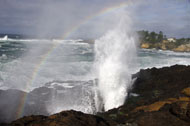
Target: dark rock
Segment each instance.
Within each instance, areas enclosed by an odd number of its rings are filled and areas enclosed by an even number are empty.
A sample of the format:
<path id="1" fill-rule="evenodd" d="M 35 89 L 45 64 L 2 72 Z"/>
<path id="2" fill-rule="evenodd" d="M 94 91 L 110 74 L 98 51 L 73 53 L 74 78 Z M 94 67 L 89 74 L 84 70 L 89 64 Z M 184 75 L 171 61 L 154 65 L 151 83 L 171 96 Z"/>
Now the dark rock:
<path id="1" fill-rule="evenodd" d="M 140 72 L 136 74 L 137 78 L 135 84 L 134 83 L 132 92 L 140 95 L 140 99 L 138 101 L 144 100 L 143 101 L 144 104 L 149 104 L 159 100 L 162 100 L 173 97 L 178 97 L 182 95 L 181 92 L 183 89 L 190 86 L 190 81 L 189 77 L 190 73 L 190 66 L 186 67 L 187 66 L 174 65 L 176 66 L 166 67 L 165 67 L 161 69 L 154 68 L 145 70 L 141 70 Z"/>
<path id="2" fill-rule="evenodd" d="M 56 105 L 62 106 L 66 106 L 78 104 L 81 104 L 82 100 L 77 96 L 86 97 L 90 97 L 88 98 L 94 97 L 93 94 L 94 93 L 84 94 L 85 89 L 88 89 L 88 86 L 93 87 L 90 85 L 94 84 L 90 81 L 85 82 L 81 81 L 54 81 L 46 84 L 42 87 L 37 88 L 27 93 L 19 90 L 0 90 L 0 101 L 1 99 L 0 106 L 0 123 L 9 122 L 15 120 L 24 116 L 35 115 L 44 115 L 48 116 L 49 115 L 49 111 L 47 110 L 47 106 L 56 103 Z M 59 85 L 59 83 L 64 83 L 69 84 L 70 88 L 64 87 Z M 72 96 L 77 100 L 71 100 L 70 96 Z M 81 85 L 76 84 L 79 83 L 85 83 L 83 86 Z M 72 85 L 76 85 L 77 86 L 72 86 Z M 88 92 L 89 91 L 85 92 L 88 93 Z"/>
<path id="3" fill-rule="evenodd" d="M 169 126 L 167 125 L 176 126 L 190 126 L 189 119 L 190 116 L 189 107 L 190 98 L 188 94 L 189 93 L 190 81 L 189 77 L 190 73 L 190 66 L 174 65 L 175 66 L 161 68 L 161 69 L 154 68 L 145 70 L 141 70 L 137 74 L 133 75 L 133 78 L 137 78 L 132 88 L 129 93 L 129 95 L 124 105 L 116 109 L 113 109 L 107 112 L 98 114 L 102 117 L 108 120 L 110 119 L 110 115 L 115 115 L 115 118 L 111 118 L 116 122 L 122 124 L 130 123 L 128 124 L 135 123 L 141 126 Z M 134 93 L 140 95 L 135 97 L 132 95 L 130 93 Z"/>
<path id="4" fill-rule="evenodd" d="M 100 117 L 94 115 L 84 114 L 84 113 L 71 110 L 72 111 L 64 111 L 57 114 L 52 115 L 48 117 L 44 116 L 32 116 L 24 117 L 15 121 L 8 125 L 13 126 L 77 126 L 110 126 L 110 124 L 104 119 Z"/>
<path id="5" fill-rule="evenodd" d="M 1 90 L 0 93 L 0 122 L 7 122 L 11 121 L 15 119 L 17 119 L 17 115 L 18 109 L 16 108 L 19 108 L 21 100 L 21 98 L 27 94 L 26 92 L 21 91 L 13 89 L 9 90 L 5 90 L 7 91 Z"/>
<path id="6" fill-rule="evenodd" d="M 175 115 L 181 119 L 186 121 L 189 122 L 190 122 L 190 114 L 189 116 L 190 112 L 190 102 L 183 102 L 179 101 L 181 102 L 177 102 L 173 104 L 172 105 L 171 112 Z"/>
<path id="7" fill-rule="evenodd" d="M 84 114 L 80 112 L 72 111 L 67 111 L 56 114 L 49 116 L 32 116 L 24 117 L 13 122 L 9 124 L 3 124 L 1 125 L 18 126 L 96 126 L 94 125 L 103 126 L 165 126 L 190 126 L 190 98 L 189 93 L 190 81 L 189 77 L 190 73 L 190 66 L 175 65 L 175 66 L 161 68 L 161 69 L 154 68 L 145 70 L 142 70 L 132 77 L 137 78 L 132 88 L 129 92 L 128 98 L 126 100 L 125 104 L 117 108 L 108 111 L 103 113 L 97 113 L 96 117 L 95 115 Z M 38 99 L 46 100 L 50 98 L 52 91 L 47 88 L 39 88 L 38 90 L 34 90 L 32 94 L 34 93 L 40 95 Z M 30 98 L 37 101 L 39 100 L 31 94 Z M 43 92 L 43 96 L 39 93 Z M 139 95 L 132 95 L 137 94 Z M 1 97 L 1 91 L 0 94 Z M 42 104 L 43 107 L 43 101 Z"/>
<path id="8" fill-rule="evenodd" d="M 32 91 L 34 92 L 29 93 L 22 91 L 14 89 L 9 89 L 11 90 L 1 90 L 0 93 L 0 101 L 1 99 L 0 106 L 0 122 L 9 122 L 19 118 L 23 116 L 32 115 L 40 115 L 38 114 L 48 115 L 45 104 L 45 100 L 49 97 L 48 96 L 44 96 L 42 92 L 42 94 L 37 93 L 37 91 Z M 38 91 L 39 93 L 42 88 L 39 88 Z M 43 93 L 43 90 L 42 91 Z"/>

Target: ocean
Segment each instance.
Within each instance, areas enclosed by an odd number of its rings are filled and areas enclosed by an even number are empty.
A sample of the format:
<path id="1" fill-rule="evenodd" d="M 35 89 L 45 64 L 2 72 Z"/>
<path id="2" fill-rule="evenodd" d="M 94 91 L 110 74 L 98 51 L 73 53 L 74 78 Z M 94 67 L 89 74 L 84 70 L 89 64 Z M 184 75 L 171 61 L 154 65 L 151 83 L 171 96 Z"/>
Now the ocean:
<path id="1" fill-rule="evenodd" d="M 6 39 L 0 39 L 0 89 L 3 90 L 12 89 L 16 89 L 28 92 L 33 90 L 37 88 L 45 86 L 49 88 L 56 88 L 57 93 L 60 93 L 59 97 L 55 98 L 53 102 L 47 105 L 47 110 L 48 108 L 50 114 L 58 112 L 62 110 L 66 110 L 71 109 L 82 111 L 88 113 L 93 113 L 97 109 L 95 101 L 92 97 L 97 97 L 95 89 L 97 78 L 98 78 L 94 71 L 95 51 L 94 44 L 88 43 L 82 40 L 51 40 L 23 39 L 25 40 L 17 39 Z M 134 58 L 134 63 L 130 64 L 129 70 L 130 75 L 137 73 L 141 69 L 145 69 L 155 67 L 159 68 L 165 66 L 169 66 L 177 64 L 190 65 L 190 53 L 182 53 L 169 51 L 165 51 L 152 49 L 137 49 L 136 54 L 131 56 Z M 123 55 L 122 59 L 123 58 L 129 59 L 131 55 Z"/>

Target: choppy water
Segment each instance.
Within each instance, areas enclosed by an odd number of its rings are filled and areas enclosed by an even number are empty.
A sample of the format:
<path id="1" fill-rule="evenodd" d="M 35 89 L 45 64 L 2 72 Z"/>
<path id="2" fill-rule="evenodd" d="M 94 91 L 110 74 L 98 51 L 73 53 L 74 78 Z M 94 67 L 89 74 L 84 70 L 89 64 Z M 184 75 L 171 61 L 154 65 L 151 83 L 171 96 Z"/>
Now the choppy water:
<path id="1" fill-rule="evenodd" d="M 93 113 L 94 109 L 94 102 L 91 98 L 96 94 L 92 93 L 94 86 L 94 81 L 96 77 L 94 73 L 92 72 L 95 55 L 94 52 L 94 45 L 86 43 L 79 42 L 76 40 L 34 40 L 0 40 L 0 89 L 18 89 L 26 91 L 29 91 L 34 89 L 45 85 L 51 88 L 55 88 L 59 87 L 57 92 L 63 94 L 53 100 L 54 105 L 47 105 L 48 110 L 52 113 L 58 112 L 62 110 L 69 109 L 74 109 L 79 110 L 84 112 Z M 137 72 L 141 69 L 153 67 L 157 67 L 170 66 L 175 64 L 179 64 L 190 65 L 190 53 L 180 53 L 169 51 L 148 50 L 142 49 L 137 50 L 137 57 L 135 57 L 136 62 L 130 66 L 132 66 L 129 73 L 133 74 Z M 61 91 L 60 87 L 65 88 Z"/>
<path id="2" fill-rule="evenodd" d="M 31 40 L 25 41 L 11 40 L 13 41 L 4 41 L 0 43 L 0 69 L 1 67 L 0 74 L 1 79 L 0 82 L 0 88 L 15 88 L 25 90 L 32 90 L 32 89 L 43 85 L 48 82 L 58 80 L 79 80 L 77 79 L 84 80 L 86 75 L 90 70 L 93 60 L 93 45 L 88 44 L 84 43 L 78 43 L 74 41 L 61 41 L 58 43 L 54 41 L 42 40 L 35 41 Z M 25 88 L 27 83 L 27 89 Z"/>

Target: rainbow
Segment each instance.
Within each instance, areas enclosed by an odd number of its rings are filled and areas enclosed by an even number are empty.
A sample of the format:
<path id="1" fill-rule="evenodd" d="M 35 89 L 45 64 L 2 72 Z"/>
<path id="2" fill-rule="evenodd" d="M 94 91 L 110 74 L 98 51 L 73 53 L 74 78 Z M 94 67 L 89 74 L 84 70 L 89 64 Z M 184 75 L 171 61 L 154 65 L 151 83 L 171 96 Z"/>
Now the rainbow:
<path id="1" fill-rule="evenodd" d="M 124 8 L 131 4 L 132 2 L 133 1 L 129 0 L 128 1 L 120 3 L 116 5 L 105 8 L 101 10 L 96 13 L 85 18 L 84 20 L 77 24 L 73 27 L 67 32 L 63 35 L 62 39 L 64 39 L 64 40 L 68 38 L 81 27 L 86 24 L 90 21 L 98 17 L 104 16 L 106 14 L 111 13 L 113 12 Z M 29 80 L 26 84 L 25 89 L 29 89 L 30 85 L 32 85 L 34 81 L 38 75 L 39 72 L 43 65 L 46 61 L 52 52 L 52 51 L 58 47 L 59 43 L 54 42 L 52 46 L 41 58 L 40 62 L 35 66 L 30 79 Z M 27 99 L 27 93 L 25 94 L 23 94 L 20 100 L 18 109 L 17 110 L 16 114 L 16 118 L 19 118 L 23 116 L 25 105 L 25 103 Z"/>

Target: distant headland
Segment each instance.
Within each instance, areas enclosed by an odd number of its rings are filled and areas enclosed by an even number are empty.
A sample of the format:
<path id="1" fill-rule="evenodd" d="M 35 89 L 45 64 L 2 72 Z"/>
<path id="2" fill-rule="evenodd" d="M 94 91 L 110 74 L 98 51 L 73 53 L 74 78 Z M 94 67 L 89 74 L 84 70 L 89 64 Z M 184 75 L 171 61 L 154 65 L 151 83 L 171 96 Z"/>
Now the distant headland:
<path id="1" fill-rule="evenodd" d="M 159 33 L 153 32 L 155 31 L 151 32 L 142 30 L 143 31 L 138 31 L 138 33 L 140 41 L 140 47 L 146 49 L 151 49 L 155 48 L 153 49 L 169 50 L 179 52 L 190 52 L 190 38 L 178 38 L 180 39 L 172 38 L 167 38 L 166 35 L 165 36 L 161 30 Z"/>
<path id="2" fill-rule="evenodd" d="M 142 31 L 137 31 L 137 33 L 139 37 L 140 45 L 139 43 L 139 48 L 148 49 L 166 50 L 169 50 L 177 52 L 190 52 L 190 38 L 183 38 L 167 37 L 166 34 L 165 36 L 161 30 L 159 33 L 157 33 L 153 31 L 152 32 L 144 30 L 140 30 Z M 33 35 L 15 34 L 4 34 L 0 33 L 0 38 L 2 38 L 6 36 L 8 36 L 8 38 L 15 39 L 32 39 L 36 38 L 41 39 L 43 38 L 44 39 L 43 37 L 37 37 Z M 83 41 L 79 41 L 82 42 L 89 43 L 94 45 L 95 39 L 89 39 L 83 38 Z M 45 39 L 52 39 L 53 41 L 52 37 L 50 37 L 48 38 Z M 57 38 L 61 38 L 59 37 L 54 37 Z"/>

